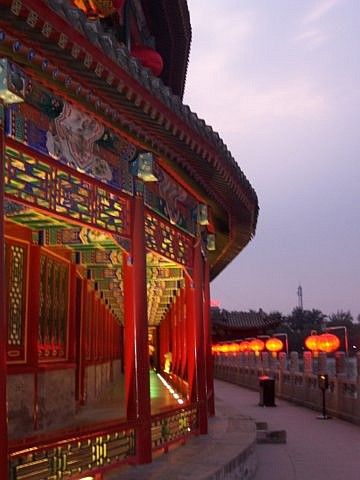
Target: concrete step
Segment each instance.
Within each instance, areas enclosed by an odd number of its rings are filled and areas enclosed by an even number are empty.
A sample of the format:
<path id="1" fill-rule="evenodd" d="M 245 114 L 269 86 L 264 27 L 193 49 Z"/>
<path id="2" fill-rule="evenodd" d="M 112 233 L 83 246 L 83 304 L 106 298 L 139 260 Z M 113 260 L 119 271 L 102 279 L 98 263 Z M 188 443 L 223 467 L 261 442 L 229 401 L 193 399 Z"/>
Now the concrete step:
<path id="1" fill-rule="evenodd" d="M 268 430 L 267 422 L 256 422 L 256 444 L 285 444 L 287 440 L 287 435 L 285 430 Z"/>

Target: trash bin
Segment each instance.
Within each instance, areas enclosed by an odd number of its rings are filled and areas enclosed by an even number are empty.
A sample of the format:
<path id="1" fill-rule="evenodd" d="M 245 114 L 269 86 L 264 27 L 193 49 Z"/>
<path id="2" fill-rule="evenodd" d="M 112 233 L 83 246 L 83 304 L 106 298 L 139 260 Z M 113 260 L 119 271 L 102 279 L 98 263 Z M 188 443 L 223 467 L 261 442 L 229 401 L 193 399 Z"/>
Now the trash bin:
<path id="1" fill-rule="evenodd" d="M 275 381 L 274 379 L 267 376 L 261 376 L 259 377 L 259 381 L 260 397 L 259 406 L 268 406 L 275 407 Z"/>

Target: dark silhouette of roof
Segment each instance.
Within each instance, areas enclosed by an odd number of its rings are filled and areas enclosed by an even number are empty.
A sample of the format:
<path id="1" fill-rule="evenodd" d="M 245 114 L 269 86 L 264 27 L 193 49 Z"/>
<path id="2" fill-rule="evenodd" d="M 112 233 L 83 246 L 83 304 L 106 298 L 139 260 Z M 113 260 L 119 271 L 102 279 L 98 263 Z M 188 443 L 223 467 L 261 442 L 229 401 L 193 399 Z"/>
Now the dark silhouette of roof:
<path id="1" fill-rule="evenodd" d="M 261 310 L 258 312 L 253 311 L 245 312 L 221 310 L 218 308 L 211 308 L 211 318 L 213 327 L 220 327 L 226 330 L 240 330 L 267 329 L 272 328 L 279 324 L 279 321 L 269 317 Z"/>

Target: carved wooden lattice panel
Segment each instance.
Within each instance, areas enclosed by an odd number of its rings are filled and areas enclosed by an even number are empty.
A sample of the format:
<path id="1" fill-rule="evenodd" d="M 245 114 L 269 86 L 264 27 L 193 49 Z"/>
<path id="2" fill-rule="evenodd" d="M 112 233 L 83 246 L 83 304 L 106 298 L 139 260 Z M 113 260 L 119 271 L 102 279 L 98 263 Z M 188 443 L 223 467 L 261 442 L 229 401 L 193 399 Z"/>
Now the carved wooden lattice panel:
<path id="1" fill-rule="evenodd" d="M 66 439 L 56 446 L 51 447 L 47 446 L 29 449 L 18 454 L 16 452 L 10 455 L 10 480 L 16 480 L 43 479 L 52 480 L 60 480 L 74 478 L 79 478 L 81 473 L 89 472 L 93 469 L 106 466 L 120 462 L 135 455 L 135 433 L 133 429 L 123 430 L 119 431 L 75 440 L 73 438 L 66 441 Z"/>
<path id="2" fill-rule="evenodd" d="M 8 324 L 7 353 L 8 362 L 16 363 L 25 361 L 25 333 L 26 299 L 26 266 L 28 250 L 26 245 L 15 241 L 6 239 L 5 242 L 5 253 L 6 275 L 5 284 L 8 286 L 6 294 L 6 304 Z"/>
<path id="3" fill-rule="evenodd" d="M 171 260 L 179 264 L 192 268 L 193 261 L 192 246 L 192 239 L 171 225 L 163 221 L 158 217 L 156 217 L 149 212 L 147 212 L 145 218 L 145 230 L 146 244 L 147 248 L 158 253 Z"/>
<path id="4" fill-rule="evenodd" d="M 44 209 L 61 217 L 73 220 L 118 234 L 129 235 L 129 201 L 115 193 L 96 184 L 90 178 L 86 179 L 75 171 L 55 166 L 46 157 L 36 158 L 7 147 L 5 157 L 5 171 L 4 188 L 6 197 L 35 207 L 40 209 Z"/>
<path id="5" fill-rule="evenodd" d="M 38 352 L 40 360 L 62 360 L 66 358 L 66 343 L 68 320 L 68 296 L 69 274 L 69 265 L 60 260 L 54 258 L 43 254 L 40 258 L 40 304 L 39 327 Z"/>

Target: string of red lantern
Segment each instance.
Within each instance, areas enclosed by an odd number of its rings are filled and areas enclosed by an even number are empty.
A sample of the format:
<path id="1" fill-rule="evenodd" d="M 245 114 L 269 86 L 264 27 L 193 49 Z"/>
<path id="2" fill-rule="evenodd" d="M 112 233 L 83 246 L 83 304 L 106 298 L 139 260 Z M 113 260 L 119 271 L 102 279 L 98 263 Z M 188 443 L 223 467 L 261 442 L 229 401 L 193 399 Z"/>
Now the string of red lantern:
<path id="1" fill-rule="evenodd" d="M 334 352 L 339 349 L 340 345 L 340 340 L 335 334 L 325 333 L 320 335 L 312 335 L 308 336 L 305 340 L 305 346 L 311 351 L 315 353 L 319 351 L 323 352 L 330 353 Z"/>

